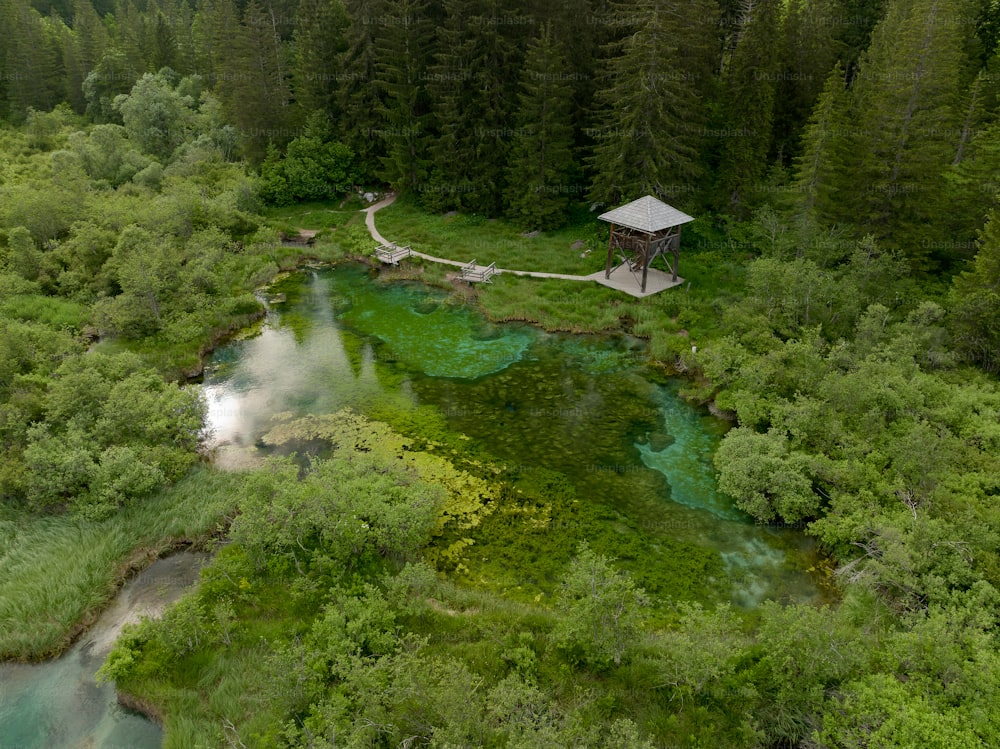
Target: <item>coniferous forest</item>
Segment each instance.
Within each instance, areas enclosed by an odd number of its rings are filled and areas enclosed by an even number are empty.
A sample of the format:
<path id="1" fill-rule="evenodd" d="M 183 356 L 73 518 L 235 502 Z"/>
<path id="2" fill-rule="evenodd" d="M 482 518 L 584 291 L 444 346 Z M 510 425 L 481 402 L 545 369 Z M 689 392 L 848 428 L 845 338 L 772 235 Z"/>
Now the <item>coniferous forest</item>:
<path id="1" fill-rule="evenodd" d="M 214 551 L 198 585 L 159 619 L 126 628 L 99 675 L 165 727 L 164 747 L 283 747 L 1000 747 L 1000 206 L 1000 2 L 990 0 L 0 0 L 0 659 L 39 660 L 62 653 L 145 563 L 184 545 Z M 382 232 L 439 256 L 567 274 L 602 270 L 608 235 L 597 214 L 649 193 L 695 217 L 681 243 L 683 286 L 640 300 L 595 287 L 506 275 L 473 290 L 419 260 L 383 273 L 378 282 L 421 281 L 494 322 L 528 322 L 550 331 L 634 336 L 662 377 L 681 377 L 681 395 L 731 424 L 712 457 L 719 487 L 762 528 L 799 529 L 816 544 L 822 603 L 771 600 L 741 608 L 709 588 L 723 561 L 678 541 L 670 569 L 650 568 L 654 543 L 619 518 L 579 508 L 568 479 L 552 471 L 517 475 L 430 410 L 390 402 L 279 424 L 267 439 L 294 449 L 239 471 L 220 470 L 202 451 L 207 406 L 197 383 L 209 352 L 233 336 L 253 336 L 265 315 L 261 291 L 306 265 L 375 261 L 363 214 L 366 193 L 398 195 L 377 217 Z M 545 569 L 531 595 L 500 584 L 474 550 L 506 547 L 510 568 Z M 285 241 L 303 227 L 320 231 L 312 246 Z M 573 524 L 549 522 L 558 508 L 572 508 Z"/>

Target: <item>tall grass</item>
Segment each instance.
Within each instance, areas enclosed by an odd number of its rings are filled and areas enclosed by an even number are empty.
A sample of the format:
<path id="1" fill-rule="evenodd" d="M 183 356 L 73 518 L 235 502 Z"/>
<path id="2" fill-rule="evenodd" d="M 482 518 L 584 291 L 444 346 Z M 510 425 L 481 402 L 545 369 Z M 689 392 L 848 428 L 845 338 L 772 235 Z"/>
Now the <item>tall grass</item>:
<path id="1" fill-rule="evenodd" d="M 113 596 L 127 576 L 181 541 L 197 540 L 211 533 L 235 504 L 239 477 L 199 467 L 176 485 L 102 521 L 88 521 L 75 516 L 36 517 L 8 509 L 0 510 L 0 607 L 0 659 L 36 659 L 54 655 L 67 646 L 82 627 L 87 625 Z"/>

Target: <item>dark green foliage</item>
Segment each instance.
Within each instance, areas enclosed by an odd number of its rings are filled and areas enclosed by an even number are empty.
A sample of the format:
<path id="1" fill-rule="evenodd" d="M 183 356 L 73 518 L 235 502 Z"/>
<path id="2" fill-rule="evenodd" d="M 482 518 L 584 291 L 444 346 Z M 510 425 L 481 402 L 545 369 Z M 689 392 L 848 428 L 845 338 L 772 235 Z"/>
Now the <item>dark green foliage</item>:
<path id="1" fill-rule="evenodd" d="M 719 198 L 721 207 L 744 217 L 748 207 L 753 206 L 761 189 L 771 145 L 777 84 L 782 61 L 770 48 L 771 41 L 779 38 L 781 3 L 777 0 L 760 0 L 748 6 L 749 11 L 740 21 L 737 43 L 724 76 L 723 134 L 721 139 L 719 173 Z"/>
<path id="2" fill-rule="evenodd" d="M 651 194 L 668 201 L 675 195 L 685 193 L 699 172 L 698 150 L 704 130 L 704 104 L 698 96 L 706 71 L 696 53 L 706 47 L 715 5 L 708 1 L 681 7 L 653 0 L 638 3 L 611 4 L 607 16 L 620 26 L 626 21 L 629 34 L 609 47 L 609 55 L 596 97 L 600 115 L 592 134 L 595 146 L 589 163 L 594 174 L 590 196 L 596 201 L 610 205 Z M 678 17 L 684 24 L 678 28 Z"/>
<path id="3" fill-rule="evenodd" d="M 1000 371 L 1000 327 L 996 324 L 1000 316 L 1000 228 L 994 211 L 980 236 L 977 254 L 969 269 L 955 277 L 950 299 L 952 327 L 959 352 L 970 361 L 993 373 Z"/>
<path id="4" fill-rule="evenodd" d="M 422 198 L 424 203 L 434 210 L 456 209 L 492 216 L 500 212 L 512 131 L 508 115 L 511 101 L 515 100 L 517 79 L 508 75 L 508 71 L 518 69 L 521 58 L 513 36 L 516 27 L 507 20 L 515 12 L 497 0 L 444 0 L 445 24 L 438 29 L 437 54 L 428 71 L 428 86 L 439 135 L 432 148 L 434 167 Z"/>
<path id="5" fill-rule="evenodd" d="M 378 55 L 377 70 L 384 103 L 381 111 L 383 123 L 371 136 L 383 141 L 385 154 L 381 159 L 380 178 L 399 191 L 419 191 L 428 176 L 430 139 L 430 102 L 426 89 L 427 69 L 433 44 L 433 27 L 426 3 L 414 0 L 395 0 L 387 3 L 384 9 L 388 21 L 379 31 L 375 44 Z"/>
<path id="6" fill-rule="evenodd" d="M 856 213 L 856 222 L 888 246 L 899 249 L 918 266 L 924 266 L 931 257 L 934 243 L 945 239 L 934 231 L 939 225 L 938 214 L 943 211 L 941 175 L 957 152 L 960 128 L 959 96 L 967 63 L 963 44 L 973 29 L 960 21 L 970 6 L 962 0 L 943 3 L 932 0 L 897 0 L 890 2 L 885 19 L 874 32 L 871 45 L 862 60 L 853 88 L 853 111 L 857 128 L 845 171 L 856 180 L 848 202 Z"/>
<path id="7" fill-rule="evenodd" d="M 573 170 L 571 108 L 571 92 L 568 68 L 561 50 L 554 41 L 552 27 L 547 25 L 528 49 L 521 82 L 520 109 L 515 137 L 512 144 L 508 175 L 507 212 L 513 219 L 529 229 L 557 229 L 566 221 L 569 203 L 577 185 L 572 182 Z"/>

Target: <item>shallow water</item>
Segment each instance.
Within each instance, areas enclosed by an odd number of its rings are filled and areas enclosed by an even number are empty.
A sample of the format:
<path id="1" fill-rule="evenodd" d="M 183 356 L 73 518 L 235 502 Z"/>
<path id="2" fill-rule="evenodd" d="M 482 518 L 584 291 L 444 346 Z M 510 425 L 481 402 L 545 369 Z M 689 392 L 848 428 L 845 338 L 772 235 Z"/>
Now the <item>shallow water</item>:
<path id="1" fill-rule="evenodd" d="M 625 338 L 553 335 L 525 325 L 490 325 L 471 308 L 453 305 L 444 294 L 413 283 L 379 284 L 363 268 L 353 267 L 303 273 L 280 286 L 288 301 L 274 307 L 260 336 L 220 348 L 206 369 L 205 388 L 218 461 L 240 466 L 259 457 L 258 440 L 277 416 L 330 412 L 349 405 L 365 413 L 430 406 L 443 416 L 451 430 L 468 436 L 512 469 L 517 481 L 564 479 L 572 495 L 556 512 L 582 501 L 604 525 L 573 526 L 580 540 L 598 532 L 609 546 L 606 532 L 621 534 L 623 565 L 654 588 L 658 578 L 649 571 L 678 567 L 699 554 L 707 559 L 702 569 L 723 571 L 687 584 L 705 590 L 705 600 L 727 600 L 749 608 L 768 598 L 790 601 L 818 600 L 823 596 L 808 569 L 818 561 L 811 541 L 796 531 L 757 526 L 717 489 L 712 456 L 728 425 L 678 398 L 679 381 L 666 379 L 648 366 L 642 342 Z M 489 538 L 480 537 L 481 577 L 502 574 L 514 589 L 543 589 L 546 581 L 529 569 L 511 570 L 513 554 L 501 565 Z M 531 534 L 512 534 L 510 544 L 525 543 L 521 558 L 531 557 Z"/>
<path id="2" fill-rule="evenodd" d="M 146 717 L 117 705 L 113 684 L 98 685 L 94 678 L 122 627 L 145 616 L 157 616 L 196 580 L 200 569 L 210 556 L 202 553 L 181 552 L 155 562 L 125 585 L 111 606 L 73 647 L 60 658 L 39 664 L 0 663 L 0 749 L 154 749 L 162 746 L 162 730 Z"/>

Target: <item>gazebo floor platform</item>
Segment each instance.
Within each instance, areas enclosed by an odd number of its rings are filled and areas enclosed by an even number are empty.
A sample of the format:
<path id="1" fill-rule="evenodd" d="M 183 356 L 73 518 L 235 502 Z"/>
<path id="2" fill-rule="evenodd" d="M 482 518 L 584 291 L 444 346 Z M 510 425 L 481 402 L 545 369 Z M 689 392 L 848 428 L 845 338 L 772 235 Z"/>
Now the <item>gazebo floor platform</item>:
<path id="1" fill-rule="evenodd" d="M 589 278 L 605 286 L 621 291 L 638 298 L 644 298 L 684 283 L 684 279 L 678 276 L 676 281 L 672 280 L 672 274 L 653 268 L 648 269 L 646 292 L 641 292 L 641 270 L 634 274 L 623 264 L 612 269 L 610 277 L 606 279 L 604 270 L 591 274 Z"/>

